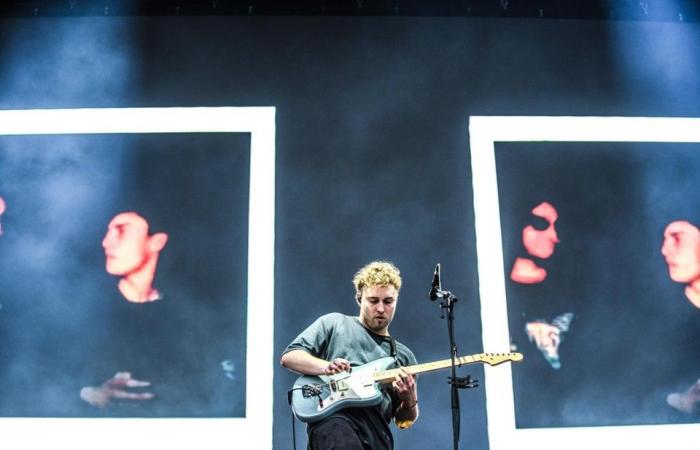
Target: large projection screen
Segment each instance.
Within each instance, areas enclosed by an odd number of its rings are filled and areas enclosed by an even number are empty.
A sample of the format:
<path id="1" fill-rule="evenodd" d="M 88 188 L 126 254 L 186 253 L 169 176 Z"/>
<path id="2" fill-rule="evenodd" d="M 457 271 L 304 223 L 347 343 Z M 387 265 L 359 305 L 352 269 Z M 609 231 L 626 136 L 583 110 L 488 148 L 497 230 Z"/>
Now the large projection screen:
<path id="1" fill-rule="evenodd" d="M 11 110 L 0 111 L 0 135 L 40 135 L 137 133 L 250 133 L 250 169 L 247 273 L 248 299 L 254 289 L 254 305 L 247 308 L 246 390 L 245 417 L 239 418 L 14 418 L 0 418 L 0 432 L 5 442 L 12 442 L 13 448 L 104 449 L 141 448 L 176 449 L 272 448 L 272 416 L 274 276 L 275 107 L 195 107 L 191 108 L 150 108 Z"/>
<path id="2" fill-rule="evenodd" d="M 483 335 L 483 347 L 503 349 L 511 346 L 509 325 L 507 287 L 508 279 L 504 259 L 504 252 L 496 153 L 497 143 L 562 143 L 562 147 L 571 143 L 680 143 L 700 143 L 700 119 L 689 118 L 575 117 L 490 117 L 476 116 L 469 119 L 470 146 L 474 196 L 474 206 Z M 517 427 L 513 374 L 520 368 L 516 365 L 502 365 L 497 367 L 485 367 L 488 433 L 491 450 L 508 450 L 516 448 L 523 450 L 613 448 L 660 449 L 671 445 L 676 449 L 696 449 L 700 426 L 692 423 L 595 426 Z M 654 236 L 653 249 L 660 262 L 661 236 Z M 673 365 L 674 361 L 664 361 L 663 364 Z"/>

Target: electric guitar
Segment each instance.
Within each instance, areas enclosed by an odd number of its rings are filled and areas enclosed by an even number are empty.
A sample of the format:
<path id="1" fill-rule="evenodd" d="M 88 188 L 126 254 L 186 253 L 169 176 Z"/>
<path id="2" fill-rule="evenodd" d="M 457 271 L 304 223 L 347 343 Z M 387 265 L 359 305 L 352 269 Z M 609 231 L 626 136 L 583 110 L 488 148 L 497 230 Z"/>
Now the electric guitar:
<path id="1" fill-rule="evenodd" d="M 379 384 L 391 384 L 401 369 L 386 369 L 395 363 L 395 358 L 385 357 L 372 362 L 352 368 L 352 372 L 342 372 L 332 375 L 311 376 L 305 375 L 298 378 L 290 392 L 290 401 L 294 414 L 300 421 L 309 423 L 321 420 L 339 410 L 349 407 L 361 407 L 374 406 L 383 400 Z M 524 358 L 521 353 L 483 353 L 455 358 L 456 366 L 481 362 L 494 366 L 508 361 L 519 362 Z M 413 375 L 448 368 L 452 365 L 451 358 L 433 362 L 402 367 L 403 371 Z"/>

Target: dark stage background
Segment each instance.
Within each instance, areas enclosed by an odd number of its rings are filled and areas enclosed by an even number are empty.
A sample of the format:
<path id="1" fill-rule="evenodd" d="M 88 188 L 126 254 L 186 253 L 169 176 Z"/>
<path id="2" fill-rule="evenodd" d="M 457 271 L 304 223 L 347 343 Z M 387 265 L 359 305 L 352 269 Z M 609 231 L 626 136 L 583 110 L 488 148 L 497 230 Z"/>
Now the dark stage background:
<path id="1" fill-rule="evenodd" d="M 0 21 L 0 109 L 197 106 L 276 106 L 276 176 L 274 449 L 292 448 L 286 392 L 296 376 L 277 366 L 277 356 L 297 333 L 319 316 L 332 311 L 356 314 L 351 279 L 356 269 L 372 259 L 390 259 L 403 271 L 404 283 L 392 334 L 414 350 L 419 362 L 450 357 L 446 327 L 437 305 L 426 299 L 435 263 L 442 263 L 444 286 L 459 297 L 456 315 L 458 347 L 465 354 L 508 349 L 482 349 L 467 117 L 474 115 L 699 116 L 700 27 L 695 23 L 462 18 L 452 17 L 221 17 L 6 18 Z M 421 419 L 411 429 L 395 433 L 398 449 L 450 448 L 452 444 L 447 372 L 420 376 Z M 484 389 L 462 391 L 462 448 L 488 449 Z M 663 272 L 659 230 L 655 228 L 653 256 Z M 475 365 L 465 372 L 483 381 L 483 369 Z M 639 326 L 635 323 L 620 321 L 624 336 Z M 648 352 L 663 351 L 664 343 L 646 342 Z M 634 200 L 639 180 L 624 192 Z M 682 287 L 666 280 L 666 288 L 680 294 Z M 606 176 L 586 181 L 598 186 Z M 599 189 L 620 189 L 613 182 Z"/>

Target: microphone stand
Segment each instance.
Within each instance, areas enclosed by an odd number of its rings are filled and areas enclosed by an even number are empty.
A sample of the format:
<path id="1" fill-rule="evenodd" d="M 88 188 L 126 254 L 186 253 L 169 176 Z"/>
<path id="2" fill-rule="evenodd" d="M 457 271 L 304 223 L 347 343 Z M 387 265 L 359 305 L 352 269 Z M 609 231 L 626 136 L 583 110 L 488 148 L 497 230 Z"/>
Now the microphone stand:
<path id="1" fill-rule="evenodd" d="M 430 294 L 435 294 L 436 298 L 441 298 L 440 306 L 441 310 L 441 319 L 445 319 L 445 309 L 447 312 L 447 318 L 448 332 L 451 350 L 451 377 L 448 378 L 448 382 L 451 386 L 451 400 L 453 435 L 453 450 L 459 450 L 460 424 L 460 407 L 458 390 L 462 389 L 478 387 L 477 380 L 472 380 L 470 375 L 461 378 L 456 376 L 456 369 L 457 347 L 454 336 L 454 308 L 455 304 L 458 300 L 451 292 L 442 290 L 438 287 L 433 289 Z"/>

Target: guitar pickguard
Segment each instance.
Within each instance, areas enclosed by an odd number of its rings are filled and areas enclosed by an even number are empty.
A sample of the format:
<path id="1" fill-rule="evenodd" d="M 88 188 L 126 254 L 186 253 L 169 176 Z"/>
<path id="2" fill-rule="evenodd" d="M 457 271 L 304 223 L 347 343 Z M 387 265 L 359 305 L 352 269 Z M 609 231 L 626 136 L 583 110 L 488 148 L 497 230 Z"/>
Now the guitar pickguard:
<path id="1" fill-rule="evenodd" d="M 326 398 L 322 397 L 317 409 L 319 413 L 328 408 L 332 408 L 336 403 L 351 400 L 366 400 L 376 396 L 378 392 L 373 379 L 369 375 L 360 373 L 354 374 L 343 373 L 338 375 L 328 377 L 329 393 Z"/>

